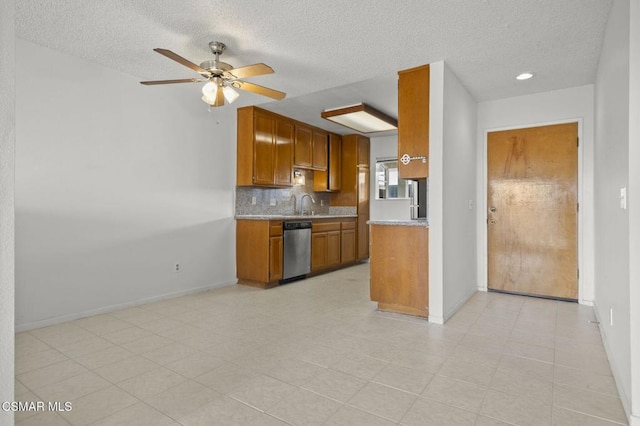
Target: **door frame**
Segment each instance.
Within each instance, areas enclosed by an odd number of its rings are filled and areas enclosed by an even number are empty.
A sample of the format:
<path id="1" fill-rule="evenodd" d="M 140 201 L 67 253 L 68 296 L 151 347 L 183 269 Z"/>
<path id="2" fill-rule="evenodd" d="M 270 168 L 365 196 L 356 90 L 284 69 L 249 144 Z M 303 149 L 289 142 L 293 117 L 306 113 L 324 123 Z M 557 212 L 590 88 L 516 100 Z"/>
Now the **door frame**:
<path id="1" fill-rule="evenodd" d="M 573 118 L 560 120 L 530 123 L 512 126 L 483 129 L 482 186 L 479 192 L 481 198 L 477 201 L 478 209 L 478 226 L 480 230 L 478 245 L 478 282 L 480 291 L 488 292 L 488 244 L 487 215 L 488 206 L 487 201 L 488 172 L 487 168 L 488 160 L 488 133 L 499 131 L 520 129 L 560 124 L 578 123 L 578 135 L 580 142 L 578 149 L 578 181 L 577 196 L 579 207 L 577 218 L 578 223 L 577 238 L 577 260 L 580 273 L 578 277 L 578 303 L 592 306 L 593 302 L 584 299 L 584 288 L 583 284 L 585 276 L 584 259 L 583 260 L 584 250 L 583 246 L 584 238 L 584 212 L 586 207 L 583 201 L 584 181 L 583 153 L 584 151 L 583 118 Z"/>

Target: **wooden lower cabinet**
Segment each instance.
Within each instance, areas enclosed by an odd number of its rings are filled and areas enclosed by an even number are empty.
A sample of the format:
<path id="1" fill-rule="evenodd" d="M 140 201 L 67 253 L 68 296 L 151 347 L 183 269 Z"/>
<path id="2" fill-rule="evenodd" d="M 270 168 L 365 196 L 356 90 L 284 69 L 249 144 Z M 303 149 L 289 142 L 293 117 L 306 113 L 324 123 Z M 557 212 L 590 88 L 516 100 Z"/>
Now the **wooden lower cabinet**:
<path id="1" fill-rule="evenodd" d="M 324 269 L 331 268 L 340 265 L 341 255 L 340 256 L 341 244 L 341 223 L 332 221 L 314 221 L 312 229 L 312 244 L 311 253 L 312 253 L 311 266 L 312 272 L 320 271 Z"/>
<path id="2" fill-rule="evenodd" d="M 327 232 L 327 267 L 334 267 L 340 265 L 341 257 L 340 250 L 341 252 L 341 233 L 340 229 L 335 231 Z"/>
<path id="3" fill-rule="evenodd" d="M 274 236 L 270 237 L 269 260 L 270 264 L 269 271 L 269 281 L 277 281 L 282 279 L 283 275 L 283 236 L 281 235 L 279 236 Z"/>
<path id="4" fill-rule="evenodd" d="M 356 256 L 357 260 L 364 260 L 370 257 L 370 235 L 369 226 L 367 223 L 369 219 L 369 215 L 368 212 L 365 214 L 358 215 L 357 226 L 357 251 Z"/>
<path id="5" fill-rule="evenodd" d="M 238 283 L 266 288 L 277 286 L 283 277 L 283 229 L 282 220 L 258 220 L 236 219 L 236 266 Z M 354 217 L 340 220 L 332 219 L 312 219 L 313 225 L 311 239 L 311 273 L 319 273 L 356 263 L 356 221 Z"/>
<path id="6" fill-rule="evenodd" d="M 282 231 L 282 221 L 254 220 L 236 220 L 236 267 L 238 282 L 244 284 L 253 285 L 265 288 L 276 286 L 282 277 L 283 242 Z"/>
<path id="7" fill-rule="evenodd" d="M 356 235 L 355 222 L 343 222 L 341 225 L 341 245 L 340 254 L 341 256 L 340 263 L 343 264 L 354 262 L 356 259 Z"/>
<path id="8" fill-rule="evenodd" d="M 327 232 L 317 232 L 312 234 L 311 241 L 311 268 L 312 272 L 320 271 L 327 268 Z"/>
<path id="9" fill-rule="evenodd" d="M 314 221 L 312 231 L 312 272 L 318 272 L 334 268 L 351 263 L 356 262 L 356 223 L 354 219 L 339 222 L 323 220 L 318 221 Z"/>
<path id="10" fill-rule="evenodd" d="M 371 300 L 378 302 L 378 308 L 382 310 L 419 316 L 428 317 L 429 294 L 428 275 L 428 228 L 421 226 L 387 225 L 379 225 L 373 224 L 371 228 L 370 287 Z"/>

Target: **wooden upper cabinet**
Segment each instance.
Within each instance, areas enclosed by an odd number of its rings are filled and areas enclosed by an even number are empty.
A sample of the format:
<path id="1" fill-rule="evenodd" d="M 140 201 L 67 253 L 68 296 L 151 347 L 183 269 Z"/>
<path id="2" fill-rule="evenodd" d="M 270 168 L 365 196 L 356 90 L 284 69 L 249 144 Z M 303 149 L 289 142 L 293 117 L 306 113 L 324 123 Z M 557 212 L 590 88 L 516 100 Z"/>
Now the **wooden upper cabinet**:
<path id="1" fill-rule="evenodd" d="M 370 167 L 370 139 L 363 136 L 358 136 L 357 155 L 357 166 L 363 166 Z"/>
<path id="2" fill-rule="evenodd" d="M 326 171 L 318 170 L 314 171 L 314 192 L 329 192 L 341 190 L 341 175 L 342 139 L 340 135 L 334 134 L 329 134 L 328 153 L 328 159 L 329 159 Z"/>
<path id="3" fill-rule="evenodd" d="M 237 109 L 237 186 L 244 186 L 261 185 L 268 186 L 292 186 L 293 160 L 294 127 L 293 120 L 287 118 L 256 107 L 245 107 Z"/>
<path id="4" fill-rule="evenodd" d="M 341 190 L 341 157 L 342 137 L 336 134 L 329 134 L 329 154 L 328 177 L 328 189 L 333 191 L 334 190 Z"/>
<path id="5" fill-rule="evenodd" d="M 419 67 L 397 72 L 399 76 L 398 87 L 398 156 L 399 160 L 406 154 L 410 157 L 427 157 L 426 163 L 420 160 L 412 160 L 406 165 L 399 161 L 399 176 L 405 179 L 416 179 L 428 177 L 429 137 L 429 87 L 430 83 L 429 70 L 429 64 Z"/>
<path id="6" fill-rule="evenodd" d="M 326 131 L 312 127 L 303 123 L 295 122 L 295 129 L 294 166 L 299 168 L 317 170 L 327 170 L 328 154 L 327 144 L 328 140 L 328 134 Z"/>
<path id="7" fill-rule="evenodd" d="M 274 184 L 274 160 L 275 156 L 274 147 L 275 117 L 260 111 L 254 111 L 254 176 L 253 183 L 259 185 L 270 185 Z"/>
<path id="8" fill-rule="evenodd" d="M 313 129 L 313 145 L 312 168 L 319 170 L 327 170 L 328 156 L 328 132 L 318 129 Z"/>
<path id="9" fill-rule="evenodd" d="M 293 121 L 282 117 L 277 117 L 275 124 L 275 144 L 274 149 L 275 153 L 274 164 L 274 185 L 293 186 L 293 164 L 294 142 L 294 125 Z"/>
<path id="10" fill-rule="evenodd" d="M 307 168 L 311 168 L 313 164 L 313 131 L 311 127 L 296 122 L 295 127 L 295 136 L 294 159 L 294 165 L 298 167 Z"/>

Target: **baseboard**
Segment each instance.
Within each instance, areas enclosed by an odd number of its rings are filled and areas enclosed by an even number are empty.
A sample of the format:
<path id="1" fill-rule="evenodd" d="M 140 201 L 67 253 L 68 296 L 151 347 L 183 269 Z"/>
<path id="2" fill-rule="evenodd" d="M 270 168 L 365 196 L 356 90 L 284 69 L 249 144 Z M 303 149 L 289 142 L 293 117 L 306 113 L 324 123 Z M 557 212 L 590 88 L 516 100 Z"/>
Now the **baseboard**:
<path id="1" fill-rule="evenodd" d="M 428 322 L 436 324 L 443 325 L 444 323 L 444 318 L 440 316 L 429 315 L 428 320 Z"/>
<path id="2" fill-rule="evenodd" d="M 97 315 L 113 312 L 120 310 L 145 304 L 196 293 L 235 284 L 235 282 L 224 282 L 210 285 L 191 289 L 178 291 L 150 297 L 129 302 L 107 306 L 85 311 L 65 315 L 43 320 L 16 325 L 15 330 L 16 333 L 32 330 L 38 328 L 60 324 L 61 323 Z"/>
<path id="3" fill-rule="evenodd" d="M 615 361 L 605 332 L 603 327 L 599 327 L 603 344 L 616 385 L 622 404 L 630 426 L 640 426 L 640 417 L 634 416 L 631 413 L 631 400 L 620 385 L 622 375 Z M 595 301 L 593 304 L 596 319 L 600 324 L 604 324 L 603 320 L 599 315 Z"/>
<path id="4" fill-rule="evenodd" d="M 445 312 L 444 318 L 444 322 L 445 322 L 453 316 L 471 297 L 477 293 L 478 290 L 475 286 L 474 288 L 461 298 L 449 311 Z"/>

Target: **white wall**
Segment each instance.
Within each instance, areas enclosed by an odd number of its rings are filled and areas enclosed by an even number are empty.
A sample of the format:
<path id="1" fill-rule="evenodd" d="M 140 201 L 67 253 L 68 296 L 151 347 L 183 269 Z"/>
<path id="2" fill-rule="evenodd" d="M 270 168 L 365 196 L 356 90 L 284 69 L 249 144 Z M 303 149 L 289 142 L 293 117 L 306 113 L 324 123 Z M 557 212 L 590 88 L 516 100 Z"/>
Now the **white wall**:
<path id="1" fill-rule="evenodd" d="M 0 4 L 0 77 L 0 136 L 0 402 L 14 400 L 14 166 L 15 126 L 15 41 L 15 0 L 3 0 Z M 13 413 L 0 410 L 0 425 L 6 426 L 13 425 L 14 419 Z"/>
<path id="2" fill-rule="evenodd" d="M 630 96 L 630 37 L 630 4 L 629 0 L 616 0 L 610 13 L 596 77 L 595 109 L 596 114 L 595 175 L 595 285 L 596 312 L 601 321 L 601 329 L 612 369 L 626 410 L 630 412 L 631 391 L 630 268 L 629 210 L 621 210 L 619 200 L 620 188 L 629 187 L 630 157 Z M 609 321 L 609 310 L 613 309 L 613 327 Z M 629 199 L 629 205 L 633 206 L 634 199 Z"/>
<path id="3" fill-rule="evenodd" d="M 629 255 L 630 259 L 640 259 L 640 205 L 638 201 L 640 197 L 640 122 L 640 114 L 640 2 L 630 2 L 630 64 L 629 73 L 630 77 L 629 92 L 630 99 L 629 108 L 629 117 L 636 117 L 629 121 L 629 194 Z M 633 260 L 630 264 L 630 325 L 631 393 L 631 404 L 632 421 L 635 426 L 640 426 L 640 284 L 640 263 Z"/>
<path id="4" fill-rule="evenodd" d="M 444 228 L 444 285 L 443 312 L 446 320 L 470 297 L 477 291 L 476 248 L 476 209 L 475 205 L 476 193 L 476 153 L 477 103 L 445 63 L 444 72 L 444 132 L 443 136 L 444 160 L 443 224 Z"/>
<path id="5" fill-rule="evenodd" d="M 407 199 L 376 200 L 375 177 L 375 165 L 378 158 L 398 157 L 398 153 L 397 134 L 390 136 L 383 136 L 370 138 L 370 154 L 371 174 L 370 197 L 370 220 L 410 220 L 410 201 Z"/>
<path id="6" fill-rule="evenodd" d="M 579 226 L 578 235 L 579 243 L 578 252 L 580 273 L 579 288 L 579 298 L 581 303 L 592 303 L 594 299 L 594 243 L 593 152 L 594 140 L 593 85 L 578 87 L 478 103 L 478 174 L 477 178 L 478 210 L 477 215 L 478 249 L 478 281 L 481 289 L 487 289 L 486 182 L 486 135 L 488 131 L 522 127 L 529 127 L 563 122 L 578 121 L 580 142 L 579 153 L 579 183 L 578 194 L 580 206 L 578 217 Z"/>
<path id="7" fill-rule="evenodd" d="M 233 200 L 235 180 L 235 109 L 221 108 L 209 113 L 199 98 L 197 85 L 143 87 L 135 77 L 17 39 L 16 66 L 16 320 L 18 331 L 160 297 L 235 282 Z M 33 66 L 34 60 L 46 64 L 47 72 Z M 180 263 L 182 270 L 174 273 L 175 263 Z"/>
<path id="8" fill-rule="evenodd" d="M 429 265 L 429 321 L 441 324 L 445 322 L 444 307 L 444 203 L 444 149 L 443 145 L 444 131 L 444 62 L 430 63 L 429 136 L 429 189 L 428 193 L 429 247 L 428 259 Z"/>
<path id="9" fill-rule="evenodd" d="M 477 289 L 477 273 L 474 266 L 476 262 L 476 239 L 475 208 L 469 210 L 469 200 L 475 200 L 476 182 L 476 115 L 477 107 L 475 101 L 444 62 L 430 63 L 430 128 L 429 175 L 429 320 L 436 323 L 444 323 Z"/>

